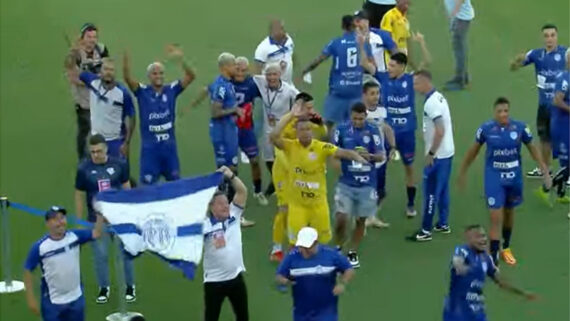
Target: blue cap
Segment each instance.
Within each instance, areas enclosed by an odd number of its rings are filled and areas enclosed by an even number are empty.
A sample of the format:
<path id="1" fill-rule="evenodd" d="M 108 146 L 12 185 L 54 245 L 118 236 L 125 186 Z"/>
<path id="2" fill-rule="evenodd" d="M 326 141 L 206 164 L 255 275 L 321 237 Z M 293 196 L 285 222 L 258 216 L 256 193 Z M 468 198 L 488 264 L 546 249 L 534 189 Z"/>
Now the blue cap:
<path id="1" fill-rule="evenodd" d="M 53 218 L 59 213 L 66 215 L 67 213 L 66 209 L 62 207 L 57 206 L 53 206 L 48 210 L 46 211 L 44 216 L 46 221 L 52 218 Z"/>

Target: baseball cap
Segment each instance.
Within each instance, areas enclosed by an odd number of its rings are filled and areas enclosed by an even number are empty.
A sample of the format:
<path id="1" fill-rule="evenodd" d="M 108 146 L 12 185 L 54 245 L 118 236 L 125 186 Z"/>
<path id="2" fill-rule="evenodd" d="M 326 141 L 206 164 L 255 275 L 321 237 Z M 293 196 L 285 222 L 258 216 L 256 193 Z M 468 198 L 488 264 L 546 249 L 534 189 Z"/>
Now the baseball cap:
<path id="1" fill-rule="evenodd" d="M 354 18 L 357 19 L 364 19 L 369 20 L 367 12 L 364 10 L 359 10 L 354 13 Z"/>
<path id="2" fill-rule="evenodd" d="M 318 233 L 314 228 L 308 227 L 303 227 L 298 233 L 297 237 L 296 246 L 307 248 L 310 248 L 318 238 Z"/>
<path id="3" fill-rule="evenodd" d="M 51 207 L 46 211 L 44 216 L 46 221 L 54 217 L 59 213 L 66 215 L 67 213 L 66 209 L 62 207 L 54 206 Z"/>

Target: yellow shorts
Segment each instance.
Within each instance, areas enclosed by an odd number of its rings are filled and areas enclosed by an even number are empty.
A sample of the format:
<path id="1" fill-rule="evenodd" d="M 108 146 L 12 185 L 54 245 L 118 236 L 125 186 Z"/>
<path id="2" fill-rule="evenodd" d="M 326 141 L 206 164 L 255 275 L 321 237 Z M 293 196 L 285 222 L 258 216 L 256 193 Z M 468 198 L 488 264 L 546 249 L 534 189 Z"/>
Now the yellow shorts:
<path id="1" fill-rule="evenodd" d="M 300 229 L 307 226 L 315 228 L 318 232 L 319 238 L 319 243 L 326 244 L 332 239 L 330 216 L 328 202 L 325 200 L 309 207 L 294 203 L 289 203 L 288 217 L 287 221 L 288 231 L 288 237 L 290 244 L 294 245 L 296 241 L 296 237 Z"/>
<path id="2" fill-rule="evenodd" d="M 282 162 L 278 156 L 273 164 L 272 173 L 272 180 L 274 184 L 275 188 L 275 192 L 277 199 L 277 206 L 279 207 L 287 205 L 286 193 L 287 193 L 286 189 L 286 185 L 288 178 L 288 173 L 287 169 Z"/>

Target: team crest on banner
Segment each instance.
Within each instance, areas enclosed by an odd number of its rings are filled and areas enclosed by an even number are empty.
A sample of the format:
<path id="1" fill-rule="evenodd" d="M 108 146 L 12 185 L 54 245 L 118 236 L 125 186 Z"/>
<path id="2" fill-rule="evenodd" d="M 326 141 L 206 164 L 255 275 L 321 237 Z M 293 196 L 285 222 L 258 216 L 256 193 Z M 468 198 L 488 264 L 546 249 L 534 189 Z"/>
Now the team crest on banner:
<path id="1" fill-rule="evenodd" d="M 144 219 L 141 225 L 142 239 L 149 250 L 160 253 L 170 250 L 174 244 L 176 233 L 173 222 L 166 215 L 157 213 L 152 213 Z"/>

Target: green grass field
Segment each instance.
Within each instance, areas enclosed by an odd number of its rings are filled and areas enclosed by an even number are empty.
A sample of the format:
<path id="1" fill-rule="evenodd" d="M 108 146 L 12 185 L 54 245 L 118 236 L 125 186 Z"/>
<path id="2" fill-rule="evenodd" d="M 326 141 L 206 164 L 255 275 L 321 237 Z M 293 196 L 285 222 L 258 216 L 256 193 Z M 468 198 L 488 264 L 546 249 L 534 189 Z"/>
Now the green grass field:
<path id="1" fill-rule="evenodd" d="M 178 107 L 186 106 L 199 88 L 212 80 L 217 73 L 216 58 L 222 50 L 252 57 L 256 45 L 266 35 L 268 18 L 282 17 L 296 44 L 296 50 L 303 65 L 315 57 L 329 40 L 340 33 L 340 16 L 356 9 L 361 4 L 357 0 L 271 1 L 252 0 L 238 1 L 118 1 L 104 0 L 93 2 L 62 0 L 58 1 L 0 0 L 0 109 L 0 192 L 15 201 L 42 208 L 55 204 L 73 208 L 73 185 L 76 162 L 74 110 L 61 64 L 67 51 L 63 33 L 75 34 L 85 21 L 94 22 L 100 27 L 100 37 L 115 58 L 126 48 L 130 49 L 136 76 L 143 80 L 144 69 L 149 62 L 162 57 L 164 45 L 173 42 L 180 43 L 198 71 L 198 78 L 178 100 Z M 401 164 L 390 164 L 388 179 L 389 194 L 383 210 L 393 227 L 385 231 L 369 230 L 361 250 L 361 269 L 341 301 L 341 320 L 440 321 L 443 299 L 447 289 L 449 260 L 454 246 L 462 241 L 461 227 L 470 223 L 488 224 L 488 216 L 482 196 L 482 157 L 478 158 L 469 175 L 468 190 L 463 194 L 452 188 L 451 223 L 456 232 L 448 236 L 438 236 L 429 244 L 404 243 L 404 236 L 416 229 L 420 219 L 406 220 L 403 215 L 405 196 Z M 507 0 L 503 1 L 474 1 L 477 16 L 470 32 L 470 69 L 474 84 L 469 91 L 447 94 L 452 110 L 456 145 L 454 180 L 463 154 L 470 144 L 480 123 L 491 117 L 491 104 L 498 95 L 507 95 L 512 101 L 512 116 L 534 124 L 537 98 L 531 67 L 512 74 L 508 70 L 509 59 L 517 52 L 541 45 L 540 26 L 546 22 L 558 23 L 560 43 L 568 45 L 569 33 L 568 23 L 569 3 L 563 0 L 551 0 L 546 7 L 539 2 Z M 490 283 L 486 290 L 490 319 L 498 321 L 569 321 L 569 263 L 567 208 L 558 205 L 552 210 L 546 209 L 531 194 L 539 182 L 527 180 L 525 191 L 526 201 L 518 210 L 512 245 L 520 263 L 514 268 L 503 266 L 503 274 L 510 280 L 538 293 L 542 299 L 529 303 L 500 291 Z M 151 320 L 200 320 L 203 310 L 201 276 L 192 283 L 151 255 L 135 262 L 138 302 L 128 308 L 144 313 Z M 264 208 L 250 201 L 246 216 L 257 221 L 257 226 L 243 232 L 251 320 L 291 321 L 291 298 L 274 290 L 273 277 L 276 266 L 268 262 L 274 205 Z M 423 32 L 434 58 L 431 68 L 437 84 L 441 84 L 451 76 L 453 63 L 447 23 L 441 0 L 425 0 L 412 2 L 410 17 L 412 29 Z M 205 105 L 177 119 L 178 146 L 183 174 L 190 177 L 214 170 L 213 154 L 207 136 L 209 111 Z M 16 277 L 21 279 L 21 268 L 30 245 L 44 233 L 43 220 L 21 212 L 11 211 L 12 267 Z M 87 320 L 101 320 L 115 309 L 117 295 L 105 306 L 95 306 L 96 287 L 90 247 L 85 247 L 82 256 L 83 278 L 87 301 Z M 0 295 L 0 318 L 4 321 L 38 320 L 27 311 L 24 294 Z M 320 107 L 326 92 L 328 66 L 327 62 L 314 73 L 312 91 Z M 138 136 L 131 152 L 133 173 L 138 176 Z M 226 304 L 220 320 L 232 320 L 231 308 Z M 172 66 L 167 66 L 167 78 L 172 79 L 181 73 Z M 250 182 L 249 169 L 242 165 L 241 172 L 245 181 Z M 525 169 L 534 166 L 529 157 L 524 158 Z M 423 161 L 419 157 L 415 167 L 420 170 Z"/>

